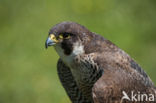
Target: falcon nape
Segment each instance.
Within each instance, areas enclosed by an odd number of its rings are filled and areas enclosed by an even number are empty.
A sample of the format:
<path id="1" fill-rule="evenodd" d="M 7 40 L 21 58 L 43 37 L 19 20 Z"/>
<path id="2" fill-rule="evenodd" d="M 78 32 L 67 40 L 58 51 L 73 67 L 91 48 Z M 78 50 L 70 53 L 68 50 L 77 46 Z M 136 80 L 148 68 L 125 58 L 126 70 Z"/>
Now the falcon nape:
<path id="1" fill-rule="evenodd" d="M 45 43 L 46 49 L 49 46 L 53 46 L 60 57 L 58 61 L 57 68 L 58 74 L 61 82 L 66 91 L 67 94 L 72 102 L 73 103 L 155 103 L 156 101 L 151 102 L 153 99 L 156 100 L 156 88 L 153 83 L 149 77 L 139 65 L 126 53 L 111 42 L 101 36 L 90 31 L 85 27 L 73 22 L 63 22 L 56 25 L 50 30 L 48 38 Z M 137 94 L 138 92 L 140 96 L 131 99 L 132 92 Z M 147 94 L 148 97 L 142 98 L 141 94 Z M 149 97 L 150 94 L 154 96 Z M 127 96 L 125 99 L 125 95 Z M 139 100 L 135 100 L 139 98 Z"/>

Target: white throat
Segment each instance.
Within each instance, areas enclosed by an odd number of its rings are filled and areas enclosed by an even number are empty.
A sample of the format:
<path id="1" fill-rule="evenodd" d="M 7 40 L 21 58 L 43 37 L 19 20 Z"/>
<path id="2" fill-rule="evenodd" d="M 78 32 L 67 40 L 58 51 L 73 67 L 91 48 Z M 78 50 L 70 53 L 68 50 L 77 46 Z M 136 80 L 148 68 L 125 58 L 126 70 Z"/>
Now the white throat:
<path id="1" fill-rule="evenodd" d="M 73 47 L 74 47 L 73 50 L 72 54 L 70 55 L 76 55 L 76 56 L 84 53 L 84 46 L 80 43 L 76 42 Z"/>

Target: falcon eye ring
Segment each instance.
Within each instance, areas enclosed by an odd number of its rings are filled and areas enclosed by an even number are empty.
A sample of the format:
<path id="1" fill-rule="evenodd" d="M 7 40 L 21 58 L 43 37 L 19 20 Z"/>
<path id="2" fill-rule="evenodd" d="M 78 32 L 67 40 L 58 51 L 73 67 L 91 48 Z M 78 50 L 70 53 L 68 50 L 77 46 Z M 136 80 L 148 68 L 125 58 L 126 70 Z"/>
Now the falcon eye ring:
<path id="1" fill-rule="evenodd" d="M 63 39 L 63 34 L 60 34 L 59 37 L 61 39 Z"/>

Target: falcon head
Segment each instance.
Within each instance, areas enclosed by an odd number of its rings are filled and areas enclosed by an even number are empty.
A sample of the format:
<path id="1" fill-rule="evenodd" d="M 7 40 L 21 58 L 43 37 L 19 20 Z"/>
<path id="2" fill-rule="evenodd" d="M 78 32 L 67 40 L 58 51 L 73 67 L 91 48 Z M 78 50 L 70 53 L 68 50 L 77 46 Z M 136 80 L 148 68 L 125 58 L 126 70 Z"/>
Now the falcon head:
<path id="1" fill-rule="evenodd" d="M 54 47 L 59 55 L 60 57 L 64 58 L 66 56 L 75 56 L 79 54 L 81 54 L 85 52 L 84 49 L 85 43 L 89 41 L 91 36 L 90 34 L 91 34 L 89 30 L 79 24 L 72 22 L 63 22 L 61 23 L 60 23 L 56 25 L 51 29 L 50 30 L 49 35 L 46 41 L 45 46 L 47 49 L 50 46 L 54 46 Z"/>

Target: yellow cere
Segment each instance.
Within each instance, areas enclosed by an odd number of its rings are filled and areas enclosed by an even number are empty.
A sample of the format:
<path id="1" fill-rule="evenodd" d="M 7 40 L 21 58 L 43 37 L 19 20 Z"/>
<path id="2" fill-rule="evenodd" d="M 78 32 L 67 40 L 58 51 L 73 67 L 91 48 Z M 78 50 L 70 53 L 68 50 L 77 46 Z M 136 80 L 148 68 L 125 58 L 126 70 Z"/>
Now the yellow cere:
<path id="1" fill-rule="evenodd" d="M 56 38 L 54 34 L 50 34 L 50 36 L 49 36 L 51 40 L 52 40 L 57 43 L 58 42 L 59 42 Z"/>

